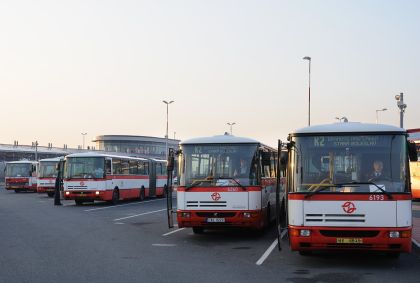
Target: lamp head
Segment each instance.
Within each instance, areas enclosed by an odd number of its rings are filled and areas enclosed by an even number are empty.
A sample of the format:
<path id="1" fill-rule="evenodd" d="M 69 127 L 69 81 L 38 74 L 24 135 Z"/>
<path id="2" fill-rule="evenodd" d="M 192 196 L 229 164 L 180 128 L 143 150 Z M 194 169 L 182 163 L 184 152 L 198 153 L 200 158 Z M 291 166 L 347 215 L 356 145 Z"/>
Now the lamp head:
<path id="1" fill-rule="evenodd" d="M 312 57 L 306 56 L 302 59 L 305 60 L 309 60 L 310 62 L 311 58 Z"/>

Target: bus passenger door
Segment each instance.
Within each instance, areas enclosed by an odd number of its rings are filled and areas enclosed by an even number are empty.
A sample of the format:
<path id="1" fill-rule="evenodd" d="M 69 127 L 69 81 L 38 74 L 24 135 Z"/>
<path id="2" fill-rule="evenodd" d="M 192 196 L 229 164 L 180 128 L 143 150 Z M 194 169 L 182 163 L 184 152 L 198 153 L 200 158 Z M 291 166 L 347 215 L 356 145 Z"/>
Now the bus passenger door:
<path id="1" fill-rule="evenodd" d="M 157 163 L 155 162 L 150 162 L 150 166 L 149 179 L 150 180 L 149 185 L 149 197 L 155 197 L 156 195 L 156 178 L 157 174 L 156 173 L 156 169 Z"/>

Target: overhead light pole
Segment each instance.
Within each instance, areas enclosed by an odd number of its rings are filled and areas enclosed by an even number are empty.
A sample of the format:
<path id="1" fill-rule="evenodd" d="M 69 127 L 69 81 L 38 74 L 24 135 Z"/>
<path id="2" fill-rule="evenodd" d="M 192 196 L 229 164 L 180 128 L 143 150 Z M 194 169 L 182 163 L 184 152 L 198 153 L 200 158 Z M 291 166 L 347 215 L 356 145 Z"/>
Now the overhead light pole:
<path id="1" fill-rule="evenodd" d="M 164 102 L 166 105 L 166 135 L 165 133 L 166 145 L 165 150 L 166 158 L 167 160 L 168 154 L 168 128 L 169 112 L 169 104 L 172 104 L 174 102 L 173 100 L 169 101 L 163 100 L 163 104 Z"/>
<path id="2" fill-rule="evenodd" d="M 81 134 L 83 138 L 82 149 L 86 148 L 85 147 L 85 137 L 87 133 L 81 133 Z"/>
<path id="3" fill-rule="evenodd" d="M 308 60 L 309 64 L 309 76 L 308 93 L 308 126 L 312 125 L 311 124 L 311 57 L 307 56 L 306 56 L 302 59 L 304 60 Z"/>
<path id="4" fill-rule="evenodd" d="M 378 117 L 378 113 L 382 111 L 386 111 L 388 109 L 386 108 L 382 108 L 384 109 L 380 109 L 376 110 L 376 123 L 377 125 L 379 121 Z"/>
<path id="5" fill-rule="evenodd" d="M 407 106 L 408 105 L 404 104 L 403 97 L 403 93 L 399 93 L 401 94 L 395 96 L 395 98 L 397 101 L 397 106 L 400 110 L 400 128 L 403 128 L 403 123 L 405 108 L 406 110 Z"/>
<path id="6" fill-rule="evenodd" d="M 229 122 L 226 124 L 230 126 L 230 134 L 232 135 L 233 134 L 233 130 L 231 129 L 233 129 L 233 125 L 237 124 L 234 122 Z"/>

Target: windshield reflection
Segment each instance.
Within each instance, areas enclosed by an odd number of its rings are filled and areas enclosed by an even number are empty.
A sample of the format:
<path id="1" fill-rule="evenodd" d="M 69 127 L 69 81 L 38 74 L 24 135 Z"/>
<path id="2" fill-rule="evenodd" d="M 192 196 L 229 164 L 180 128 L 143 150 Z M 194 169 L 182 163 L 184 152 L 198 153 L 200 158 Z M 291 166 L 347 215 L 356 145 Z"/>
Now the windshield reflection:
<path id="1" fill-rule="evenodd" d="M 257 150 L 257 144 L 201 144 L 199 145 L 183 145 L 180 166 L 180 185 L 189 187 L 194 186 L 243 186 L 256 184 L 256 174 L 257 162 L 255 157 Z"/>

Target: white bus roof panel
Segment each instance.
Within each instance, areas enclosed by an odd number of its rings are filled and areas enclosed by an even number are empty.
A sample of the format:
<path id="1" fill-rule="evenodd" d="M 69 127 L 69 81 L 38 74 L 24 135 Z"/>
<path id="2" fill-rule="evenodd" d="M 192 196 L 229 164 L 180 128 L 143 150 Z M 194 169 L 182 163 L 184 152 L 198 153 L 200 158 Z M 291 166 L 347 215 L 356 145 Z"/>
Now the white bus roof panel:
<path id="1" fill-rule="evenodd" d="M 64 155 L 63 157 L 49 158 L 47 158 L 39 160 L 39 162 L 58 162 L 63 159 L 64 159 Z"/>
<path id="2" fill-rule="evenodd" d="M 249 143 L 256 144 L 260 143 L 259 141 L 249 138 L 242 137 L 238 137 L 231 135 L 219 135 L 211 137 L 206 137 L 194 138 L 183 141 L 179 144 L 185 145 L 186 144 L 228 144 L 245 143 Z"/>
<path id="3" fill-rule="evenodd" d="M 367 132 L 365 133 L 378 132 L 397 132 L 406 133 L 405 129 L 400 128 L 395 126 L 382 124 L 373 124 L 353 122 L 345 122 L 339 123 L 317 125 L 298 129 L 291 134 L 305 134 L 328 133 L 351 133 L 353 132 L 358 133 L 362 133 Z"/>
<path id="4" fill-rule="evenodd" d="M 86 153 L 76 153 L 67 155 L 66 158 L 69 157 L 69 158 L 74 157 L 109 157 L 114 158 L 129 159 L 147 161 L 148 159 L 143 158 L 126 156 L 122 156 L 106 154 L 96 153 L 92 152 L 88 152 Z"/>

